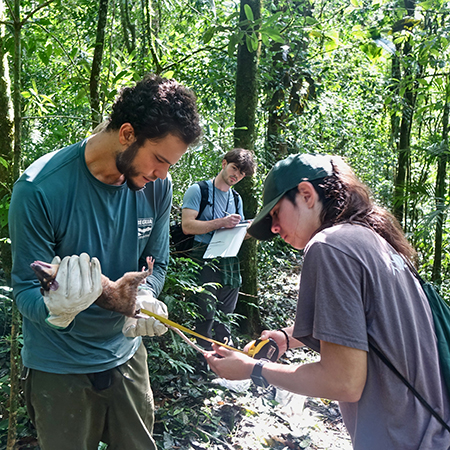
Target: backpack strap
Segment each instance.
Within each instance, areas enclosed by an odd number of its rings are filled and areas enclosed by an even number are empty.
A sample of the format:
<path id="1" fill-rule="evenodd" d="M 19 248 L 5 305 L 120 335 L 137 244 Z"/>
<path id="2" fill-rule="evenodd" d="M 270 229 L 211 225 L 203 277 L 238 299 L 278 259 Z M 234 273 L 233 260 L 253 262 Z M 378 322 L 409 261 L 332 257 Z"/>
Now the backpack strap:
<path id="1" fill-rule="evenodd" d="M 198 219 L 208 204 L 210 204 L 208 201 L 209 195 L 209 191 L 208 184 L 206 180 L 205 180 L 197 182 L 198 186 L 199 185 L 201 193 L 201 199 L 198 216 L 197 215 Z"/>
<path id="2" fill-rule="evenodd" d="M 208 202 L 209 196 L 209 189 L 208 184 L 206 180 L 203 180 L 196 183 L 200 186 L 201 196 L 201 200 L 200 204 L 199 211 L 197 218 L 201 217 L 200 216 L 203 212 L 207 205 L 213 206 Z M 239 201 L 240 195 L 233 189 L 231 189 L 234 198 L 235 208 L 236 214 L 238 214 L 239 206 Z"/>
<path id="3" fill-rule="evenodd" d="M 238 193 L 233 189 L 231 189 L 234 197 L 235 206 L 235 210 L 236 214 L 238 214 L 239 204 L 239 197 L 240 197 Z"/>
<path id="4" fill-rule="evenodd" d="M 431 406 L 421 395 L 406 379 L 395 367 L 387 357 L 377 348 L 369 341 L 369 347 L 381 360 L 411 391 L 414 395 L 422 404 L 438 421 L 446 430 L 450 432 L 450 427 L 444 420 Z"/>

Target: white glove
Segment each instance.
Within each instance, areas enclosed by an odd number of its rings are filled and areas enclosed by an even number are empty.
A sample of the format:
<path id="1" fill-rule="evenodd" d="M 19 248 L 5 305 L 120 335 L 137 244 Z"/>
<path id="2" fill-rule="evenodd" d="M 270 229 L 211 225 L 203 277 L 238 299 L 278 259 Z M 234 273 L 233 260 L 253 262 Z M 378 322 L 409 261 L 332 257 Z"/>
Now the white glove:
<path id="1" fill-rule="evenodd" d="M 167 327 L 163 325 L 160 321 L 152 317 L 146 316 L 141 318 L 126 318 L 122 331 L 126 337 L 146 336 L 160 336 L 167 331 Z M 155 299 L 151 291 L 144 289 L 139 289 L 137 294 L 136 309 L 144 309 L 164 317 L 164 318 L 168 318 L 167 305 L 157 299 Z"/>
<path id="2" fill-rule="evenodd" d="M 101 268 L 100 263 L 96 257 L 91 260 L 89 254 L 83 253 L 79 256 L 66 256 L 62 261 L 57 256 L 53 259 L 52 264 L 60 264 L 56 277 L 59 287 L 54 291 L 51 290 L 44 292 L 44 301 L 50 314 L 46 320 L 49 325 L 58 328 L 66 328 L 73 320 L 78 313 L 88 308 L 102 294 L 101 273 Z"/>

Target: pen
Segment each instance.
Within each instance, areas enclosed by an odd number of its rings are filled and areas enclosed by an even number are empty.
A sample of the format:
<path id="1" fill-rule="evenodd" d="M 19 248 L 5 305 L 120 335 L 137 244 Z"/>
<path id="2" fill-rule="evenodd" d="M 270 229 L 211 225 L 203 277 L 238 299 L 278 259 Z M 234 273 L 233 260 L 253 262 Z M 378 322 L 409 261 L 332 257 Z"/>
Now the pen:
<path id="1" fill-rule="evenodd" d="M 228 211 L 223 210 L 223 214 L 224 213 L 229 216 L 232 214 L 227 212 Z"/>

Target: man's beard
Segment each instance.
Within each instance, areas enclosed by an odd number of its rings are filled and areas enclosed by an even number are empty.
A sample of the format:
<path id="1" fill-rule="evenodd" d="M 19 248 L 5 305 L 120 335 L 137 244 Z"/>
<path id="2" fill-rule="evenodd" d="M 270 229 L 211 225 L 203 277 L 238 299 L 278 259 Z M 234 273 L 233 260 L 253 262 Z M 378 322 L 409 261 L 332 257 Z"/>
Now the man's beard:
<path id="1" fill-rule="evenodd" d="M 138 172 L 133 164 L 137 153 L 140 147 L 137 141 L 135 141 L 126 149 L 122 152 L 116 155 L 116 166 L 119 171 L 125 178 L 125 180 L 129 188 L 134 191 L 138 191 L 144 189 L 145 187 L 141 187 L 136 184 L 131 178 L 138 176 Z"/>
<path id="2" fill-rule="evenodd" d="M 231 177 L 225 174 L 227 173 L 223 172 L 222 175 L 222 179 L 225 183 L 226 184 L 230 187 L 236 184 L 231 181 Z"/>

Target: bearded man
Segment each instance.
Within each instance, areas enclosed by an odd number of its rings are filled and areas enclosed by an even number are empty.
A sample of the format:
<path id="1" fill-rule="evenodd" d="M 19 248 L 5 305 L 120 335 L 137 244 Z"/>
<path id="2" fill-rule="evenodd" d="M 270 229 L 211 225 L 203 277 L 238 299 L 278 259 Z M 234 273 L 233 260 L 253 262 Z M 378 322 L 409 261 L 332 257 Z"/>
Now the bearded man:
<path id="1" fill-rule="evenodd" d="M 147 354 L 140 335 L 160 335 L 165 329 L 160 323 L 140 318 L 125 329 L 125 315 L 102 308 L 94 303 L 101 293 L 100 271 L 112 280 L 118 280 L 125 272 L 141 270 L 150 255 L 155 261 L 153 270 L 138 293 L 146 308 L 162 314 L 168 311 L 157 298 L 164 284 L 169 255 L 169 217 L 172 201 L 172 185 L 168 170 L 198 138 L 201 132 L 194 94 L 174 80 L 149 75 L 132 87 L 124 88 L 116 99 L 106 128 L 80 142 L 41 157 L 29 167 L 15 184 L 11 201 L 9 219 L 13 258 L 12 284 L 15 300 L 23 318 L 24 345 L 22 349 L 24 390 L 29 415 L 37 430 L 40 448 L 47 450 L 97 449 L 99 442 L 108 443 L 108 449 L 157 449 L 153 437 L 153 400 L 147 364 Z M 59 288 L 42 293 L 30 265 L 36 260 L 61 264 L 56 278 Z"/>

